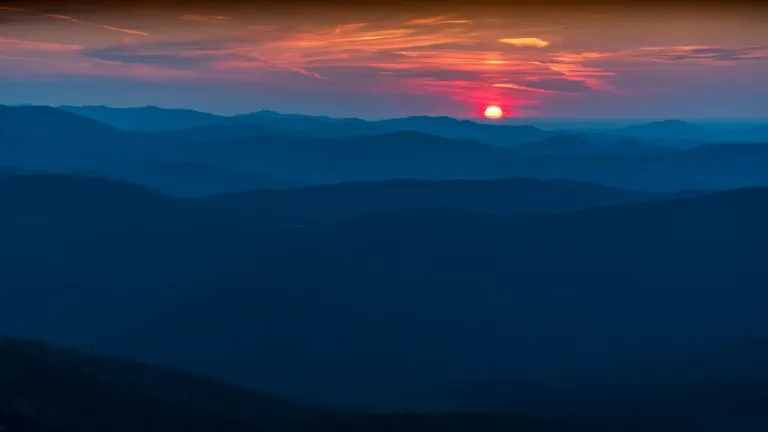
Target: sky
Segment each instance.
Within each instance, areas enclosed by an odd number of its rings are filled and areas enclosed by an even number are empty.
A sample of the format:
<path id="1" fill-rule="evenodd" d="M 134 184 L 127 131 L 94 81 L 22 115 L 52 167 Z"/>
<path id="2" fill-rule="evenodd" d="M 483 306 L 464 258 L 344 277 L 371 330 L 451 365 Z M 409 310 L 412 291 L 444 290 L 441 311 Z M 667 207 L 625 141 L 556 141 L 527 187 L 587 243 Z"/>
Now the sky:
<path id="1" fill-rule="evenodd" d="M 487 105 L 499 105 L 508 117 L 606 118 L 768 118 L 768 8 L 756 2 L 699 3 L 665 2 L 525 2 L 383 1 L 199 1 L 121 0 L 52 2 L 0 0 L 0 104 L 146 106 L 185 108 L 228 114 L 268 109 L 283 112 L 366 118 L 400 117 L 414 115 L 478 116 Z"/>

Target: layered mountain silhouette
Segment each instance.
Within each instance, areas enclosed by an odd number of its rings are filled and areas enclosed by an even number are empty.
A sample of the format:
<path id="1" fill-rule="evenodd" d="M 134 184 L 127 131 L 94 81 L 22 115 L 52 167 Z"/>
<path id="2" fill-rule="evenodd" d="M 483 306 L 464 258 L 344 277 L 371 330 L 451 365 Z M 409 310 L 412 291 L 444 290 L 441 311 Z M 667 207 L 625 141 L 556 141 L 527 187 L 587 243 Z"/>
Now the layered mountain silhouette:
<path id="1" fill-rule="evenodd" d="M 527 142 L 548 137 L 548 133 L 530 126 L 504 126 L 488 125 L 446 117 L 411 117 L 399 119 L 376 121 L 365 121 L 353 118 L 339 119 L 328 117 L 278 113 L 266 110 L 234 116 L 219 116 L 187 110 L 167 110 L 154 107 L 132 108 L 84 107 L 61 107 L 68 111 L 106 123 L 118 128 L 135 131 L 177 131 L 185 129 L 204 129 L 215 126 L 221 129 L 233 129 L 242 136 L 257 136 L 264 128 L 295 136 L 318 138 L 335 138 L 364 135 L 375 135 L 406 130 L 436 135 L 448 138 L 478 140 L 492 144 L 509 145 L 521 142 Z M 224 136 L 231 136 L 236 132 L 222 132 Z"/>
<path id="2" fill-rule="evenodd" d="M 696 126 L 687 122 L 678 120 L 664 120 L 645 124 L 626 127 L 621 130 L 622 133 L 638 137 L 654 139 L 666 138 L 673 139 L 683 139 L 700 138 L 701 130 Z"/>
<path id="3" fill-rule="evenodd" d="M 165 131 L 191 129 L 218 124 L 222 116 L 191 110 L 179 109 L 167 109 L 151 106 L 136 108 L 114 108 L 103 106 L 59 106 L 60 109 L 85 117 L 93 119 L 126 131 Z"/>
<path id="4" fill-rule="evenodd" d="M 621 205 L 672 199 L 706 193 L 695 191 L 660 194 L 623 190 L 592 184 L 566 180 L 545 181 L 526 178 L 514 178 L 495 180 L 453 180 L 435 181 L 413 180 L 397 180 L 378 182 L 347 183 L 286 190 L 255 190 L 237 194 L 215 195 L 191 201 L 194 205 L 242 215 L 265 215 L 297 221 L 329 220 L 359 216 L 373 212 L 393 212 L 424 209 L 438 209 L 457 210 L 475 213 L 506 215 L 538 215 L 570 212 L 593 207 Z"/>
<path id="5" fill-rule="evenodd" d="M 230 116 L 223 116 L 191 110 L 158 108 L 151 106 L 136 108 L 114 108 L 102 106 L 61 106 L 64 110 L 109 124 L 117 128 L 131 131 L 178 132 L 196 130 L 211 132 L 211 128 L 220 130 L 221 138 L 237 138 L 260 135 L 268 131 L 272 134 L 321 138 L 334 138 L 385 133 L 410 130 L 456 139 L 470 139 L 496 145 L 509 146 L 539 141 L 579 129 L 592 141 L 600 141 L 600 136 L 605 134 L 612 135 L 612 142 L 622 138 L 639 138 L 663 141 L 662 145 L 690 146 L 719 140 L 738 141 L 765 139 L 765 134 L 752 133 L 760 127 L 737 128 L 715 123 L 694 123 L 678 120 L 668 120 L 637 124 L 615 129 L 612 122 L 556 121 L 543 122 L 536 119 L 520 119 L 513 123 L 528 122 L 545 127 L 516 124 L 462 120 L 448 117 L 419 116 L 375 121 L 367 121 L 355 118 L 335 118 L 324 116 L 279 113 L 268 110 Z"/>
<path id="6" fill-rule="evenodd" d="M 449 117 L 410 117 L 401 119 L 384 120 L 374 123 L 378 126 L 390 131 L 410 130 L 455 139 L 465 139 L 474 140 L 494 145 L 507 146 L 540 140 L 552 135 L 550 133 L 531 126 L 490 125 L 478 123 L 467 120 L 460 120 Z"/>
<path id="7" fill-rule="evenodd" d="M 624 205 L 562 214 L 516 217 L 434 208 L 376 212 L 352 219 L 296 223 L 282 218 L 239 214 L 216 202 L 214 212 L 125 185 L 131 193 L 105 185 L 102 195 L 125 204 L 107 205 L 104 198 L 66 198 L 84 192 L 84 179 L 73 180 L 71 188 L 45 186 L 36 187 L 59 196 L 40 200 L 27 186 L 26 197 L 3 213 L 0 280 L 5 288 L 0 323 L 10 335 L 39 338 L 189 369 L 273 392 L 389 408 L 398 406 L 393 402 L 411 391 L 492 377 L 498 380 L 543 379 L 576 370 L 629 360 L 651 352 L 684 352 L 695 346 L 717 346 L 748 334 L 766 335 L 768 327 L 761 310 L 766 275 L 763 269 L 768 195 L 764 189 L 748 189 L 634 205 Z M 17 182 L 6 194 L 24 191 Z"/>
<path id="8" fill-rule="evenodd" d="M 198 162 L 169 162 L 146 157 L 142 158 L 122 158 L 94 166 L 91 170 L 78 170 L 89 171 L 94 175 L 102 176 L 107 175 L 111 178 L 138 183 L 171 195 L 181 197 L 201 196 L 227 192 L 231 193 L 256 189 L 280 189 L 298 187 L 302 186 L 302 182 L 284 180 L 273 177 L 219 167 L 215 165 Z"/>
<path id="9" fill-rule="evenodd" d="M 184 148 L 184 153 L 199 160 L 203 160 L 240 170 L 251 169 L 268 175 L 300 180 L 313 183 L 329 183 L 354 180 L 381 180 L 397 178 L 492 178 L 503 169 L 506 154 L 504 149 L 474 141 L 449 139 L 418 132 L 405 131 L 379 135 L 373 135 L 336 139 L 320 139 L 264 137 L 225 142 L 195 144 Z"/>
<path id="10" fill-rule="evenodd" d="M 722 188 L 768 184 L 765 175 L 750 169 L 767 149 L 764 145 L 741 144 L 705 146 L 688 150 L 678 150 L 635 143 L 593 144 L 572 135 L 509 148 L 502 148 L 473 141 L 455 140 L 414 132 L 398 132 L 390 134 L 319 140 L 302 138 L 264 137 L 217 143 L 201 143 L 185 147 L 184 155 L 239 170 L 251 169 L 264 174 L 315 183 L 406 178 L 435 179 L 466 178 L 492 178 L 522 176 L 546 179 L 568 178 L 633 189 L 666 190 L 697 188 Z M 714 153 L 728 154 L 728 163 Z"/>
<path id="11" fill-rule="evenodd" d="M 303 136 L 299 125 L 292 133 L 286 125 L 311 119 L 312 124 L 342 129 L 349 133 L 372 123 L 354 119 L 334 119 L 264 113 L 230 118 L 255 117 L 264 124 L 232 126 L 219 124 L 184 130 L 155 132 L 125 132 L 54 108 L 22 107 L 2 109 L 11 132 L 0 137 L 0 153 L 6 166 L 19 170 L 59 172 L 90 172 L 141 183 L 173 194 L 188 196 L 243 190 L 353 181 L 375 181 L 397 179 L 488 179 L 520 176 L 544 179 L 564 178 L 599 183 L 621 188 L 670 192 L 681 189 L 715 189 L 767 185 L 768 180 L 761 164 L 766 157 L 766 146 L 761 144 L 716 144 L 686 149 L 669 147 L 645 140 L 623 139 L 609 136 L 560 134 L 542 140 L 503 147 L 472 140 L 458 140 L 421 132 L 405 131 L 325 138 Z M 504 128 L 449 119 L 431 118 L 425 122 L 468 124 L 469 129 L 477 127 Z M 58 124 L 67 123 L 65 136 L 58 133 Z M 13 118 L 27 119 L 17 123 Z"/>
<path id="12" fill-rule="evenodd" d="M 263 112 L 224 117 L 186 110 L 0 106 L 0 332 L 186 370 L 261 391 L 252 391 L 169 369 L 63 350 L 20 340 L 0 339 L 0 430 L 158 430 L 289 431 L 562 430 L 765 430 L 768 372 L 765 365 L 768 320 L 764 317 L 768 202 L 768 146 L 756 138 L 741 144 L 714 142 L 726 136 L 760 136 L 760 128 L 732 125 L 715 134 L 713 125 L 666 121 L 613 130 L 567 132 L 429 116 L 373 121 Z"/>
<path id="13" fill-rule="evenodd" d="M 144 214 L 149 218 L 177 208 L 187 211 L 208 211 L 223 216 L 246 218 L 268 216 L 277 220 L 310 221 L 325 221 L 347 219 L 372 213 L 439 209 L 484 214 L 530 216 L 573 212 L 589 208 L 663 201 L 706 194 L 708 191 L 684 191 L 670 194 L 638 192 L 567 180 L 545 181 L 527 178 L 491 180 L 449 180 L 443 181 L 401 180 L 349 183 L 286 189 L 255 189 L 239 193 L 212 195 L 190 199 L 178 199 L 140 185 L 108 179 L 94 174 L 81 173 L 77 175 L 43 174 L 9 175 L 0 181 L 0 195 L 9 206 L 9 215 L 22 219 L 27 215 L 43 213 L 100 218 L 108 223 L 121 215 Z"/>
<path id="14" fill-rule="evenodd" d="M 66 139 L 71 135 L 75 137 L 92 136 L 114 137 L 119 134 L 118 130 L 104 123 L 51 107 L 35 106 L 9 107 L 0 105 L 0 126 L 3 132 L 2 139 L 3 143 L 19 140 L 25 141 L 34 140 L 58 140 Z"/>
<path id="15" fill-rule="evenodd" d="M 10 169 L 38 172 L 91 173 L 106 175 L 119 179 L 137 182 L 179 196 L 204 195 L 209 193 L 241 191 L 258 187 L 273 188 L 296 186 L 299 182 L 285 181 L 249 172 L 242 172 L 217 166 L 203 162 L 189 161 L 172 147 L 192 140 L 176 139 L 163 133 L 133 133 L 119 130 L 108 125 L 55 108 L 30 106 L 26 107 L 0 108 L 0 121 L 3 125 L 3 132 L 0 136 L 0 156 Z"/>
<path id="16" fill-rule="evenodd" d="M 651 144 L 636 140 L 628 139 L 613 140 L 609 138 L 608 143 L 601 140 L 592 140 L 576 135 L 569 135 L 559 135 L 540 141 L 517 145 L 510 148 L 512 154 L 525 157 L 595 157 L 626 156 L 654 156 L 672 153 L 677 149 Z"/>

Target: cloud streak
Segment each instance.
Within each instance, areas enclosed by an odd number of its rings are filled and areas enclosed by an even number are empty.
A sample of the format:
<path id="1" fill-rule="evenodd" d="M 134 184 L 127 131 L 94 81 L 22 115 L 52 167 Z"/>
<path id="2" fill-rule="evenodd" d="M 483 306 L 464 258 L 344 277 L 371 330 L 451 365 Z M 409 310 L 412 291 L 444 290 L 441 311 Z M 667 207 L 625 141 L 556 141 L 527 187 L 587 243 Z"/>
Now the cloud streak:
<path id="1" fill-rule="evenodd" d="M 218 23 L 222 23 L 228 21 L 232 19 L 232 17 L 224 16 L 198 15 L 200 14 L 184 14 L 180 16 L 180 20 L 187 21 L 199 22 Z"/>
<path id="2" fill-rule="evenodd" d="M 81 46 L 70 44 L 43 42 L 28 41 L 24 40 L 0 38 L 0 52 L 13 52 L 17 53 L 22 52 L 57 53 L 64 52 L 78 52 L 84 50 Z"/>
<path id="3" fill-rule="evenodd" d="M 78 24 L 101 28 L 110 31 L 133 35 L 147 37 L 151 35 L 149 33 L 133 29 L 106 24 L 100 24 L 76 18 L 72 16 L 55 13 L 41 12 L 32 9 L 4 6 L 0 6 L 0 11 L 4 11 L 9 12 L 27 15 L 40 16 L 53 19 L 55 20 L 66 21 Z"/>
<path id="4" fill-rule="evenodd" d="M 543 78 L 545 79 L 531 80 L 521 83 L 501 83 L 493 84 L 494 87 L 515 89 L 529 92 L 555 94 L 577 95 L 593 91 L 593 89 L 583 81 L 567 79 L 568 78 Z"/>
<path id="5" fill-rule="evenodd" d="M 646 47 L 637 51 L 632 54 L 635 58 L 664 63 L 685 62 L 702 64 L 725 65 L 748 61 L 761 61 L 768 60 L 768 47 L 759 46 L 743 47 L 701 46 L 675 46 L 671 47 Z"/>
<path id="6" fill-rule="evenodd" d="M 531 37 L 526 37 L 522 38 L 501 38 L 497 41 L 504 44 L 512 45 L 517 47 L 530 48 L 543 48 L 548 47 L 551 43 L 548 41 L 539 38 Z"/>
<path id="7" fill-rule="evenodd" d="M 453 19 L 449 16 L 437 16 L 433 17 L 412 19 L 406 22 L 406 25 L 420 26 L 423 25 L 434 25 L 457 24 L 468 24 L 472 22 L 471 20 Z"/>
<path id="8" fill-rule="evenodd" d="M 86 25 L 98 27 L 108 30 L 132 35 L 148 37 L 150 34 L 145 32 L 132 29 L 125 28 L 113 26 L 111 25 L 99 24 L 83 20 L 69 16 L 65 15 L 53 14 L 46 14 L 45 16 L 55 19 L 60 20 Z"/>

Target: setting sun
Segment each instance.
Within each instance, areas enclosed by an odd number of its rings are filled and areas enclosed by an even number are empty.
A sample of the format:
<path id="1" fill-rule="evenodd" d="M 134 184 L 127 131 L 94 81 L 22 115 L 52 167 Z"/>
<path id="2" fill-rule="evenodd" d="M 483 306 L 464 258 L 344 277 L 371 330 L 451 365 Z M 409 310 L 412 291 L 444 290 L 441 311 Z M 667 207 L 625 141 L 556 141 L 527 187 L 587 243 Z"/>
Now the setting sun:
<path id="1" fill-rule="evenodd" d="M 485 109 L 484 114 L 485 117 L 489 119 L 498 119 L 502 117 L 503 113 L 502 109 L 498 106 L 493 105 L 495 106 L 489 106 Z"/>

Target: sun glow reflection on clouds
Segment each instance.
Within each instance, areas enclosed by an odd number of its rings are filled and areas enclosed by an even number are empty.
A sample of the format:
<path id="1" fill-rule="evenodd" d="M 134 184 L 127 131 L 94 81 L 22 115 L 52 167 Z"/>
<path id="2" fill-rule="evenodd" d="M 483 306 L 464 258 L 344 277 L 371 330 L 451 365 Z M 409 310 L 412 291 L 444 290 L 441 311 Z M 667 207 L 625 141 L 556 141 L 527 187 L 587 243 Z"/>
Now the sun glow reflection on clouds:
<path id="1" fill-rule="evenodd" d="M 709 73 L 710 68 L 727 66 L 734 86 L 734 97 L 745 98 L 768 94 L 768 89 L 753 82 L 751 91 L 738 78 L 740 74 L 753 75 L 768 65 L 768 50 L 757 31 L 742 31 L 733 23 L 717 24 L 719 30 L 731 29 L 715 39 L 710 22 L 689 23 L 684 40 L 672 35 L 666 45 L 636 17 L 565 16 L 550 20 L 545 16 L 522 18 L 476 14 L 388 15 L 385 19 L 359 14 L 334 18 L 321 14 L 287 18 L 235 13 L 230 10 L 125 11 L 118 14 L 61 10 L 53 12 L 6 5 L 0 8 L 0 77 L 34 81 L 38 77 L 106 76 L 139 82 L 186 82 L 192 85 L 229 85 L 311 91 L 375 93 L 381 95 L 417 96 L 435 101 L 433 114 L 452 114 L 473 106 L 501 103 L 511 108 L 510 113 L 553 114 L 563 100 L 606 101 L 604 94 L 632 98 L 645 97 L 632 86 L 632 77 L 664 75 L 662 91 L 674 92 L 686 87 L 692 74 L 705 78 L 723 76 Z"/>

